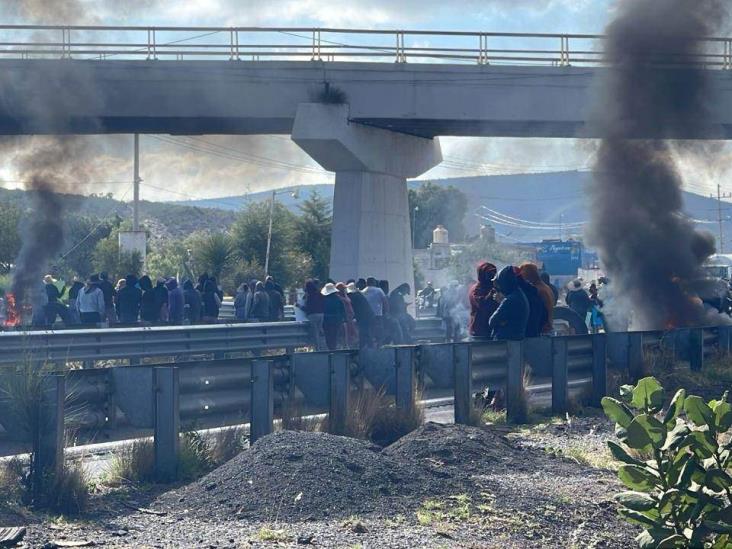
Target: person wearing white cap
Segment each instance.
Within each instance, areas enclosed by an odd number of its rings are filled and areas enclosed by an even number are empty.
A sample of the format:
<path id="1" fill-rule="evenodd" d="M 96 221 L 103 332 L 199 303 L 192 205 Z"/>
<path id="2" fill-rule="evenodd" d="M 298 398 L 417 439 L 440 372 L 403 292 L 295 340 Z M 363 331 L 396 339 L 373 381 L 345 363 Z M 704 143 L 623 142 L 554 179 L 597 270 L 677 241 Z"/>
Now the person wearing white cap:
<path id="1" fill-rule="evenodd" d="M 320 292 L 324 297 L 324 316 L 323 325 L 325 336 L 327 346 L 329 350 L 336 350 L 338 346 L 339 337 L 344 328 L 345 318 L 345 308 L 338 294 L 339 293 L 334 283 L 327 283 Z"/>

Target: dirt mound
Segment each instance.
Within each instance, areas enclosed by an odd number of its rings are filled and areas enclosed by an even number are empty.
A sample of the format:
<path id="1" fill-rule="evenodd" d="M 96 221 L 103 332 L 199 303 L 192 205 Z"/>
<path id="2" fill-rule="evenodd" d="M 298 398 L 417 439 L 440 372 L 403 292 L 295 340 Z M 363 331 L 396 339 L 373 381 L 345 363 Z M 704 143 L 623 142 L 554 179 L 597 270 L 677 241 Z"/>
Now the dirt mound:
<path id="1" fill-rule="evenodd" d="M 378 447 L 363 441 L 321 433 L 283 431 L 262 438 L 249 449 L 196 482 L 162 496 L 157 502 L 160 508 L 213 518 L 232 519 L 255 518 L 270 521 L 286 516 L 290 520 L 373 513 L 387 515 L 415 504 L 413 500 L 431 496 L 439 487 L 429 472 L 380 452 Z"/>
<path id="2" fill-rule="evenodd" d="M 510 464 L 513 468 L 518 465 L 516 458 L 523 452 L 508 441 L 503 435 L 490 429 L 460 425 L 452 425 L 429 423 L 407 435 L 383 451 L 385 455 L 402 462 L 416 463 L 434 469 L 448 467 L 469 473 Z"/>

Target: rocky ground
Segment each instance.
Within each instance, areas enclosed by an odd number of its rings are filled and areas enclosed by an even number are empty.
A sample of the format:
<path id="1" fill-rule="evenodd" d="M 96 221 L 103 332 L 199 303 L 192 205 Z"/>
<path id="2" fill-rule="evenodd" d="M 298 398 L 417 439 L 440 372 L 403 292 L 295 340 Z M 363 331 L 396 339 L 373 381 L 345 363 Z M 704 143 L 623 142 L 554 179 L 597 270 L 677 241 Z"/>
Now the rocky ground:
<path id="1" fill-rule="evenodd" d="M 172 489 L 130 487 L 98 489 L 85 516 L 71 520 L 32 515 L 0 514 L 0 525 L 27 524 L 26 547 L 102 546 L 119 547 L 272 547 L 276 546 L 363 547 L 632 547 L 636 532 L 617 517 L 612 497 L 620 488 L 603 445 L 612 427 L 600 418 L 561 421 L 521 429 L 502 426 L 477 428 L 429 423 L 385 450 L 361 441 L 319 433 L 279 432 L 265 438 L 224 465 L 195 482 Z"/>

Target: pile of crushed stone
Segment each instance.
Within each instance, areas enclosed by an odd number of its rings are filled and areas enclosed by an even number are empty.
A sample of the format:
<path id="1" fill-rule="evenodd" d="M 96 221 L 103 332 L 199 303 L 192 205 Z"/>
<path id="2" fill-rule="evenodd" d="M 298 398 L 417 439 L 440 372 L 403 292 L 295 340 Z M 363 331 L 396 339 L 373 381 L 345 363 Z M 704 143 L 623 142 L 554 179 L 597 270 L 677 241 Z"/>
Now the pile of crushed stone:
<path id="1" fill-rule="evenodd" d="M 366 514 L 389 516 L 398 511 L 410 508 L 427 498 L 444 491 L 444 479 L 415 464 L 381 452 L 380 448 L 364 441 L 322 433 L 282 431 L 263 437 L 249 449 L 194 483 L 165 494 L 159 498 L 156 506 L 171 511 L 227 520 L 256 519 L 275 521 L 282 517 L 299 520 Z"/>
<path id="2" fill-rule="evenodd" d="M 413 463 L 437 471 L 441 469 L 451 469 L 468 474 L 482 472 L 487 468 L 498 468 L 503 465 L 515 468 L 520 465 L 518 458 L 523 452 L 512 444 L 499 432 L 488 429 L 459 425 L 428 423 L 383 450 L 384 454 L 403 463 Z"/>

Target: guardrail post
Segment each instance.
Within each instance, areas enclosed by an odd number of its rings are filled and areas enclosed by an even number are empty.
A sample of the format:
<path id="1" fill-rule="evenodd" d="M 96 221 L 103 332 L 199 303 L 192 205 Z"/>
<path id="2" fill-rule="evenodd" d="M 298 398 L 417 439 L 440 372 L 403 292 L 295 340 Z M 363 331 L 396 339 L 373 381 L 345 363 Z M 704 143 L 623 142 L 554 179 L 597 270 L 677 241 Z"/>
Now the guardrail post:
<path id="1" fill-rule="evenodd" d="M 552 370 L 552 412 L 555 414 L 566 412 L 568 401 L 568 367 L 567 360 L 568 356 L 567 341 L 563 338 L 558 337 L 553 339 L 552 344 L 553 372 Z"/>
<path id="2" fill-rule="evenodd" d="M 330 393 L 329 420 L 330 433 L 339 435 L 345 433 L 349 408 L 351 379 L 350 370 L 350 355 L 345 353 L 329 354 L 330 370 Z"/>
<path id="3" fill-rule="evenodd" d="M 250 444 L 253 444 L 256 440 L 273 432 L 274 401 L 273 378 L 273 362 L 270 360 L 265 360 L 257 359 L 252 362 L 252 380 L 251 413 L 250 436 Z"/>
<path id="4" fill-rule="evenodd" d="M 470 424 L 471 420 L 472 400 L 472 388 L 471 345 L 462 343 L 453 345 L 454 390 L 454 420 L 456 424 Z"/>
<path id="5" fill-rule="evenodd" d="M 703 329 L 699 328 L 696 328 L 689 330 L 689 360 L 691 371 L 701 371 L 704 363 L 704 338 Z"/>
<path id="6" fill-rule="evenodd" d="M 506 397 L 506 408 L 507 420 L 510 422 L 522 422 L 526 421 L 526 412 L 524 388 L 523 384 L 524 372 L 524 350 L 523 341 L 507 341 L 507 374 Z"/>
<path id="7" fill-rule="evenodd" d="M 179 370 L 175 367 L 155 367 L 154 372 L 155 404 L 154 427 L 154 444 L 155 476 L 158 481 L 167 482 L 177 478 L 178 468 L 180 424 L 179 401 Z"/>
<path id="8" fill-rule="evenodd" d="M 415 403 L 415 348 L 411 347 L 395 347 L 396 387 L 396 407 L 403 410 L 411 410 Z"/>
<path id="9" fill-rule="evenodd" d="M 732 326 L 720 326 L 717 328 L 718 332 L 718 340 L 719 352 L 721 355 L 725 355 L 729 354 L 730 350 L 731 337 L 732 331 Z"/>
<path id="10" fill-rule="evenodd" d="M 603 397 L 606 396 L 607 388 L 607 355 L 606 336 L 601 334 L 595 334 L 592 340 L 593 359 L 592 376 L 592 406 L 599 406 Z"/>
<path id="11" fill-rule="evenodd" d="M 47 472 L 58 473 L 63 465 L 64 455 L 64 411 L 66 394 L 65 393 L 65 375 L 49 375 L 43 377 L 41 381 L 41 413 L 39 417 L 37 446 L 35 450 L 34 462 L 33 491 L 35 498 L 41 494 L 43 478 Z"/>
<path id="12" fill-rule="evenodd" d="M 644 353 L 643 348 L 642 333 L 638 332 L 631 332 L 627 334 L 628 338 L 628 356 L 627 360 L 628 370 L 631 380 L 634 383 L 641 379 L 644 375 L 645 370 L 644 365 Z"/>

